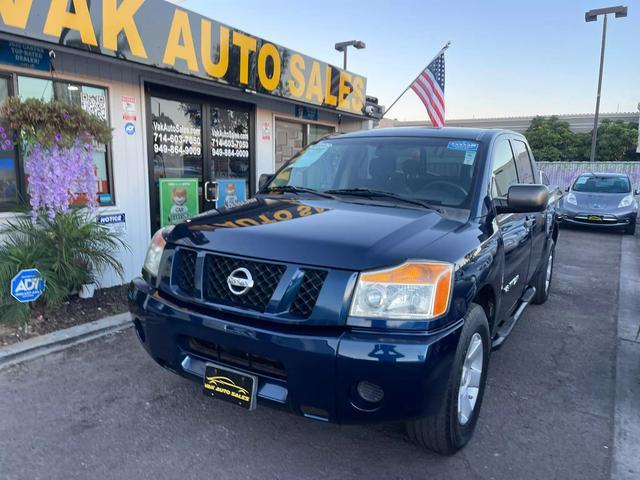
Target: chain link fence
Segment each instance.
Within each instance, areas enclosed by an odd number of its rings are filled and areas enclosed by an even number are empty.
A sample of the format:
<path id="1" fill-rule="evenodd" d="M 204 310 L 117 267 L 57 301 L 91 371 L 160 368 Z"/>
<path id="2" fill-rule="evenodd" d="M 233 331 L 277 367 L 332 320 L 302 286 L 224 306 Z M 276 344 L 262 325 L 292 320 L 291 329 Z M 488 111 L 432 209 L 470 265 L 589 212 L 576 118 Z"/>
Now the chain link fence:
<path id="1" fill-rule="evenodd" d="M 537 162 L 539 169 L 545 173 L 548 177 L 551 185 L 557 185 L 563 190 L 567 187 L 571 186 L 578 175 L 591 172 L 598 173 L 622 173 L 627 174 L 630 178 L 634 189 L 640 189 L 640 162 Z"/>

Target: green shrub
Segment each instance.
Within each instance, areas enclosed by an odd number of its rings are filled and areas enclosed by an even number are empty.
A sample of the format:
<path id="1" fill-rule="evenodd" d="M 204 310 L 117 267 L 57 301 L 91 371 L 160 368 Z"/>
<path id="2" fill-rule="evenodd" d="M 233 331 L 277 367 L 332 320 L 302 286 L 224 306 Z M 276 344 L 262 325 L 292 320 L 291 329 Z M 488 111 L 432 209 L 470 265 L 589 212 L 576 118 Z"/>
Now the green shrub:
<path id="1" fill-rule="evenodd" d="M 125 242 L 110 230 L 98 224 L 86 208 L 73 208 L 66 213 L 50 218 L 45 214 L 37 215 L 35 224 L 30 217 L 21 217 L 8 223 L 0 232 L 0 322 L 17 321 L 27 321 L 31 313 L 31 305 L 18 303 L 11 295 L 10 289 L 11 279 L 22 269 L 37 268 L 46 280 L 46 290 L 35 305 L 44 308 L 48 305 L 57 305 L 63 302 L 72 294 L 79 291 L 83 284 L 98 283 L 98 275 L 110 267 L 123 279 L 123 267 L 114 255 L 121 249 L 130 250 Z"/>

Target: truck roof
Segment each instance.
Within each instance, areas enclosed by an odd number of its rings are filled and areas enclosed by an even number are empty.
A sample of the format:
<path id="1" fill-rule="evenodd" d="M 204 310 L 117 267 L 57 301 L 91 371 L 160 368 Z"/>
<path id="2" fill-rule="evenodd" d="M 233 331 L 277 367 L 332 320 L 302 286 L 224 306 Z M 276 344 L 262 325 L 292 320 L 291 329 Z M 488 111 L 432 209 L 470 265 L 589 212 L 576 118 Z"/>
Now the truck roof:
<path id="1" fill-rule="evenodd" d="M 502 133 L 507 133 L 519 136 L 523 135 L 509 130 L 501 129 L 488 129 L 474 128 L 452 127 L 439 128 L 423 127 L 396 127 L 394 128 L 378 128 L 369 130 L 365 130 L 342 134 L 338 138 L 378 137 L 426 137 L 466 139 L 474 139 L 478 141 L 487 141 Z"/>

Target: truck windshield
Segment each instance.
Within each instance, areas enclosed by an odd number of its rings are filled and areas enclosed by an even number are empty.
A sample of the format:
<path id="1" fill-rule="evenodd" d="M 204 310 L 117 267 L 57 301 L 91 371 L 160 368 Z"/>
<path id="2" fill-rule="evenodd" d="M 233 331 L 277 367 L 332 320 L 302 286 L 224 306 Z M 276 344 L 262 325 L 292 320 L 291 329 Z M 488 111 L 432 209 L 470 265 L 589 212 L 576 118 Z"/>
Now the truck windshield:
<path id="1" fill-rule="evenodd" d="M 616 194 L 627 193 L 631 192 L 631 187 L 629 179 L 624 177 L 601 177 L 590 175 L 584 175 L 577 178 L 573 186 L 573 190 L 577 192 L 600 193 L 612 193 Z"/>
<path id="2" fill-rule="evenodd" d="M 289 161 L 263 191 L 278 191 L 301 192 L 305 191 L 327 192 L 338 196 L 342 194 L 348 195 L 375 196 L 375 200 L 399 198 L 411 199 L 428 204 L 462 208 L 469 208 L 478 155 L 481 146 L 477 141 L 470 140 L 424 137 L 356 137 L 352 138 L 332 138 L 313 144 Z M 394 194 L 386 197 L 380 196 L 381 191 Z"/>

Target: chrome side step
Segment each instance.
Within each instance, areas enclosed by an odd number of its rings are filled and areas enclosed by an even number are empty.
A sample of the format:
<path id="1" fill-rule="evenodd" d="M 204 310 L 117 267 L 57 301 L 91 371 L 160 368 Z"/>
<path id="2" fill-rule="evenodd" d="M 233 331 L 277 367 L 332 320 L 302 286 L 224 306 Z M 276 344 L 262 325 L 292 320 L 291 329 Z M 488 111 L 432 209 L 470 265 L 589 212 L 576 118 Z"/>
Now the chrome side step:
<path id="1" fill-rule="evenodd" d="M 533 298 L 536 292 L 535 287 L 529 286 L 523 294 L 520 300 L 520 304 L 514 313 L 498 330 L 492 341 L 492 349 L 495 350 L 501 347 L 515 326 L 527 306 Z"/>

